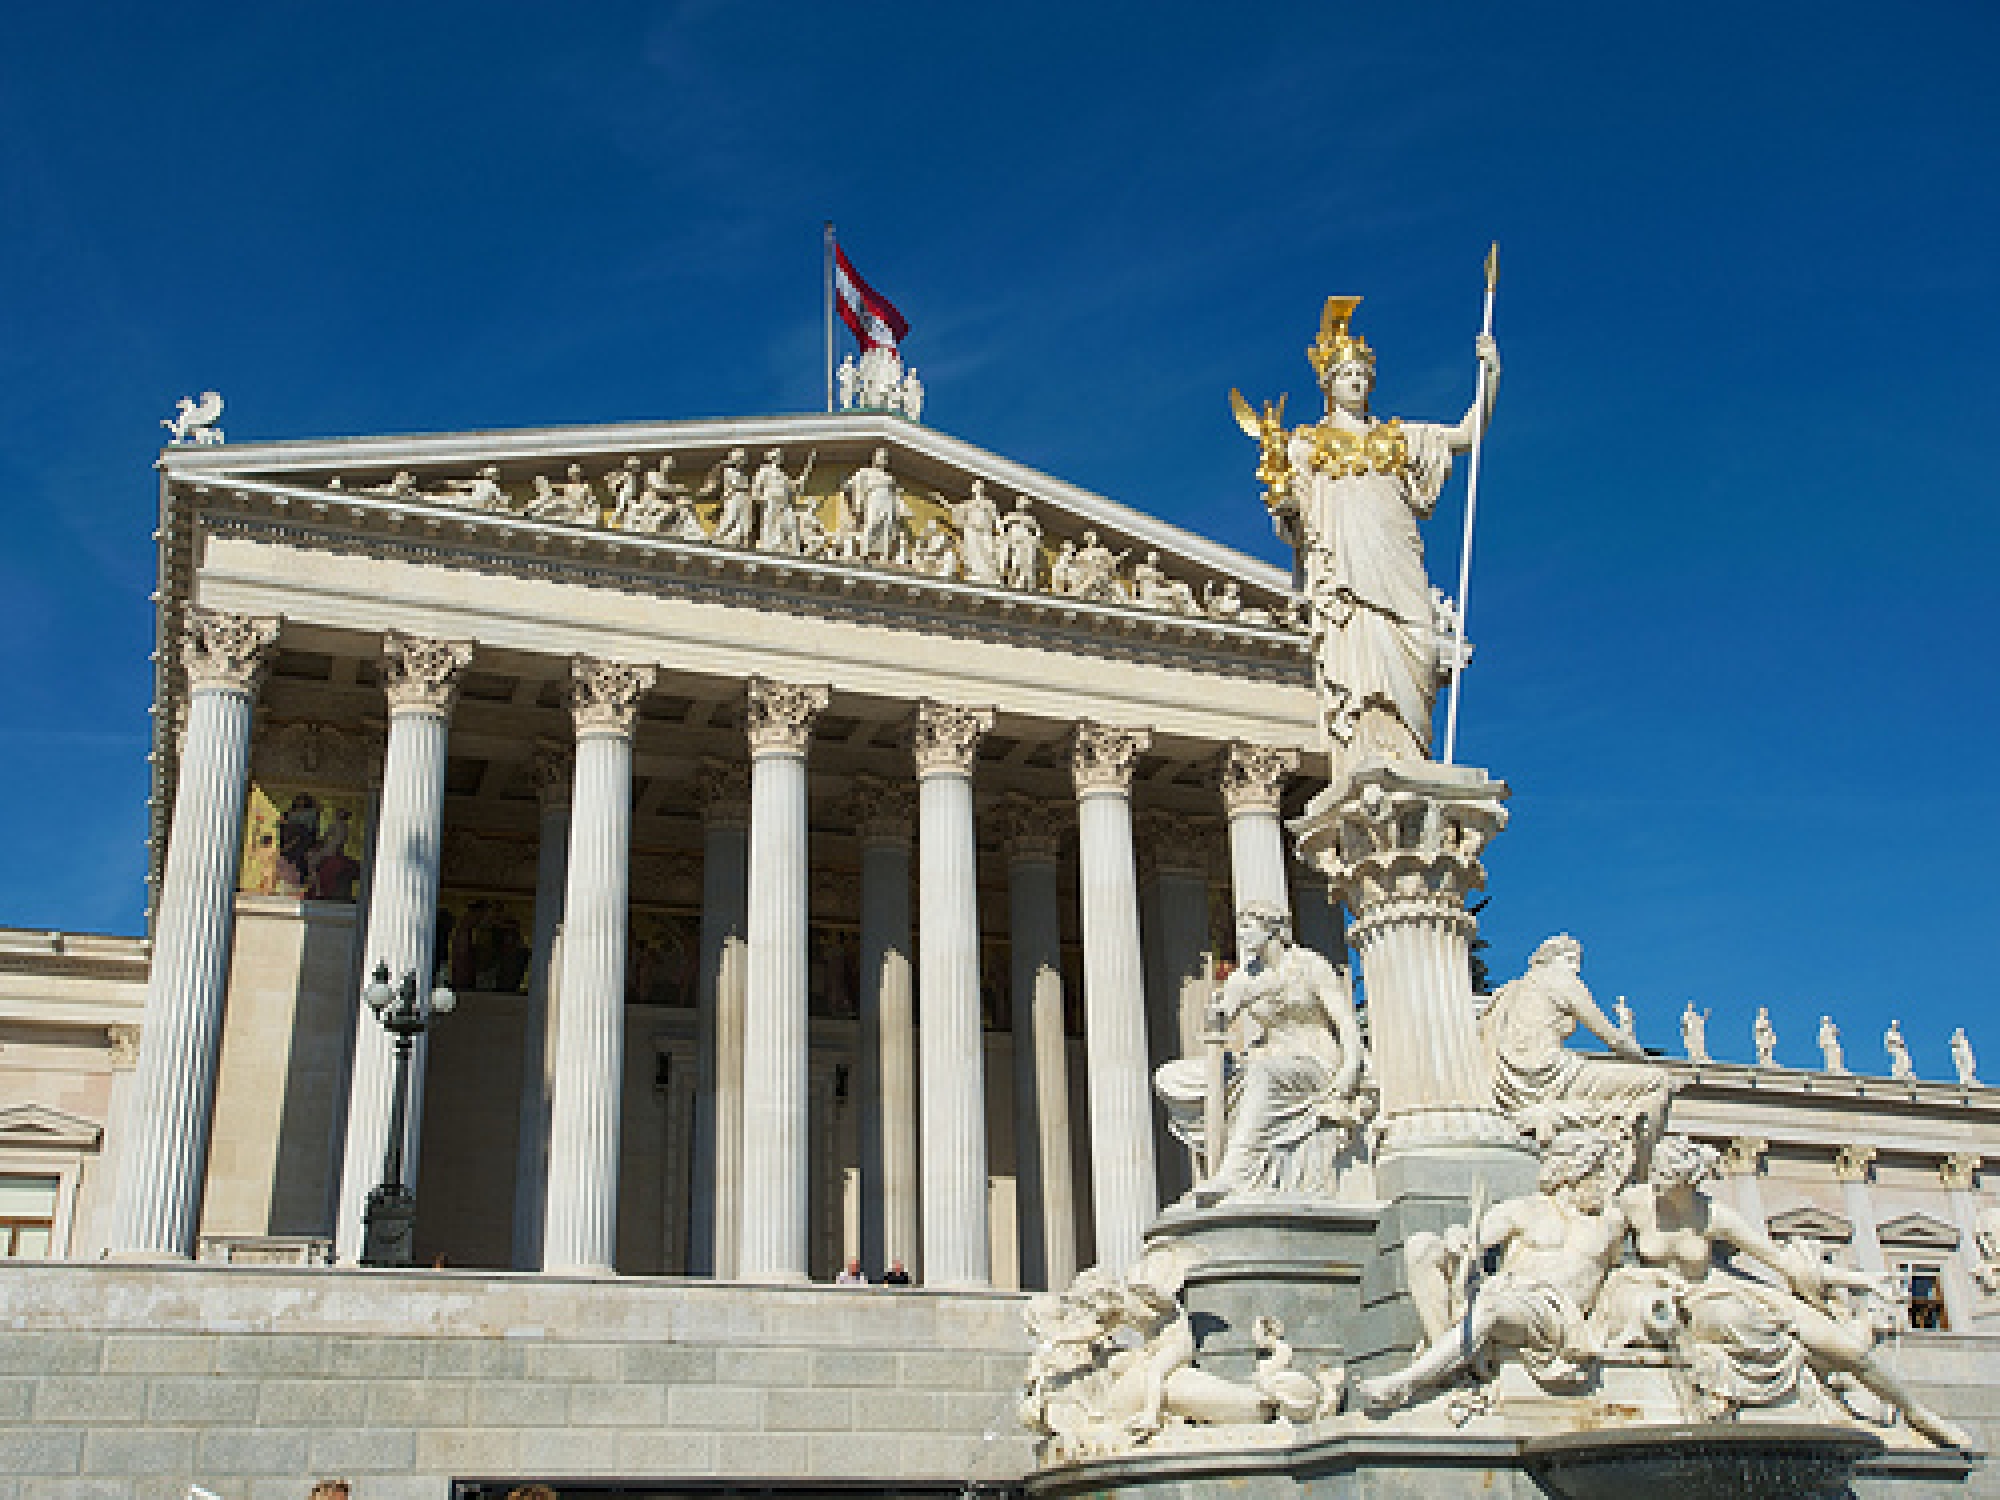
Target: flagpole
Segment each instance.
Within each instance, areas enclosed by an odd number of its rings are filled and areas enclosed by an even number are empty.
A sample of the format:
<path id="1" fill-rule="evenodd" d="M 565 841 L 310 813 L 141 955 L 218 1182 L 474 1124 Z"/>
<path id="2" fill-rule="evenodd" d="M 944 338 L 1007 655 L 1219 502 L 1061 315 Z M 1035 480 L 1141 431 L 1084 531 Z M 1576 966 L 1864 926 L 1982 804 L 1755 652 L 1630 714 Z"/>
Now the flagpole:
<path id="1" fill-rule="evenodd" d="M 1461 675 L 1465 652 L 1471 560 L 1480 466 L 1488 396 L 1488 365 L 1482 357 L 1478 374 L 1472 443 L 1468 471 L 1468 488 L 1458 581 L 1454 643 L 1442 763 L 1454 764 Z M 1491 338 L 1497 277 L 1497 242 L 1492 243 L 1485 265 L 1485 290 L 1482 337 Z"/>
<path id="2" fill-rule="evenodd" d="M 834 391 L 835 383 L 834 342 L 834 259 L 835 229 L 833 221 L 829 220 L 824 223 L 823 249 L 825 384 L 826 411 L 830 413 L 835 409 Z"/>

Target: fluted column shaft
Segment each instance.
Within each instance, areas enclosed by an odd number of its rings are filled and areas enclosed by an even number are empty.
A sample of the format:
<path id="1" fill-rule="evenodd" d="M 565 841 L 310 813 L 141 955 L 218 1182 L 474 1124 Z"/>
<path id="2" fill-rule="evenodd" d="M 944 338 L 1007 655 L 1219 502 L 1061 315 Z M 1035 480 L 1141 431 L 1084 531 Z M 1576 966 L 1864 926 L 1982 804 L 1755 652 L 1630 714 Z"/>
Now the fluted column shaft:
<path id="1" fill-rule="evenodd" d="M 861 1177 L 860 1255 L 872 1275 L 900 1258 L 913 1276 L 921 1274 L 912 916 L 910 898 L 914 800 L 910 786 L 866 777 L 857 781 L 853 810 L 861 843 L 858 1111 L 857 1128 Z"/>
<path id="2" fill-rule="evenodd" d="M 1290 888 L 1280 816 L 1284 780 L 1298 767 L 1298 752 L 1237 742 L 1225 748 L 1220 763 L 1219 782 L 1228 822 L 1233 910 L 1240 911 L 1249 901 L 1269 902 L 1291 919 Z"/>
<path id="3" fill-rule="evenodd" d="M 808 1275 L 810 1185 L 808 1153 L 808 803 L 806 753 L 812 725 L 828 700 L 828 690 L 753 678 L 749 684 L 748 727 L 752 759 L 748 913 L 749 940 L 744 1033 L 743 1184 L 738 1276 L 751 1280 L 804 1281 Z"/>
<path id="4" fill-rule="evenodd" d="M 195 612 L 183 648 L 189 695 L 169 845 L 154 932 L 153 956 L 108 1248 L 117 1258 L 192 1257 L 195 1249 L 233 927 L 234 895 L 245 811 L 254 694 L 278 632 L 278 621 Z"/>
<path id="5" fill-rule="evenodd" d="M 1059 871 L 1051 811 L 1021 798 L 1004 806 L 1002 832 L 1008 875 L 1015 1084 L 1015 1126 L 1021 1277 L 1023 1288 L 1062 1289 L 1076 1276 L 1076 1220 L 1072 1162 L 1060 932 Z"/>
<path id="6" fill-rule="evenodd" d="M 609 1274 L 615 1267 L 622 1104 L 627 963 L 632 740 L 639 701 L 656 681 L 656 668 L 580 659 L 573 664 L 569 701 L 577 735 L 557 1014 L 543 1267 L 552 1272 Z"/>
<path id="7" fill-rule="evenodd" d="M 1834 1164 L 1835 1175 L 1841 1186 L 1844 1210 L 1852 1226 L 1851 1246 L 1859 1268 L 1865 1271 L 1880 1272 L 1888 1269 L 1877 1229 L 1877 1216 L 1869 1182 L 1878 1149 L 1871 1145 L 1851 1144 L 1837 1149 Z"/>
<path id="8" fill-rule="evenodd" d="M 1208 827 L 1179 813 L 1154 810 L 1137 819 L 1146 951 L 1150 1061 L 1153 1071 L 1169 1060 L 1200 1055 L 1203 1014 L 1213 985 L 1207 857 Z M 1174 1201 L 1192 1187 L 1195 1175 L 1190 1153 L 1169 1131 L 1164 1110 L 1155 1108 L 1152 1113 L 1160 1200 Z"/>
<path id="9" fill-rule="evenodd" d="M 921 1031 L 922 1203 L 925 1284 L 946 1287 L 983 1287 L 991 1284 L 976 858 L 972 773 L 978 741 L 993 724 L 993 712 L 927 702 L 920 704 L 914 730 L 920 805 L 919 991 L 924 1009 Z"/>
<path id="10" fill-rule="evenodd" d="M 1121 1269 L 1135 1260 L 1158 1209 L 1140 926 L 1130 798 L 1131 775 L 1139 755 L 1151 742 L 1147 732 L 1083 724 L 1076 731 L 1072 767 L 1078 800 L 1079 882 L 1083 940 L 1089 1119 L 1098 1265 Z"/>
<path id="11" fill-rule="evenodd" d="M 556 753 L 537 751 L 533 770 L 540 806 L 538 854 L 529 985 L 524 1011 L 522 1079 L 518 1131 L 512 1264 L 517 1271 L 541 1269 L 553 1079 L 555 999 L 559 943 L 566 886 L 573 761 L 567 751 Z"/>
<path id="12" fill-rule="evenodd" d="M 392 632 L 385 638 L 383 670 L 390 715 L 362 965 L 364 975 L 386 962 L 394 982 L 410 971 L 427 987 L 433 975 L 449 718 L 461 675 L 473 657 L 471 645 L 408 637 Z M 368 1195 L 381 1179 L 395 1084 L 394 1042 L 367 1007 L 357 1003 L 344 1152 L 335 1227 L 336 1259 L 345 1264 L 357 1262 L 362 1249 L 363 1213 Z M 426 1050 L 420 1039 L 413 1054 L 403 1156 L 405 1185 L 415 1187 L 419 1163 Z"/>
<path id="13" fill-rule="evenodd" d="M 703 767 L 699 780 L 704 826 L 703 896 L 697 1024 L 697 1091 L 695 1108 L 690 1273 L 726 1278 L 736 1275 L 741 1214 L 743 1034 L 747 929 L 749 784 L 747 766 L 714 762 Z"/>

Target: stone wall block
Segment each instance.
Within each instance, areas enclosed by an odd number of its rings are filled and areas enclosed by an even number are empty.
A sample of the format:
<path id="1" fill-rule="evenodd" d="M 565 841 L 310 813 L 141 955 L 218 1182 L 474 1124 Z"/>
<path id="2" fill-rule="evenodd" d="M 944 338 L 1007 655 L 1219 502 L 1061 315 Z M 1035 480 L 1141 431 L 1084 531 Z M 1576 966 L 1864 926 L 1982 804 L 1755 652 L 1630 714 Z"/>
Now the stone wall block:
<path id="1" fill-rule="evenodd" d="M 105 1372 L 174 1375 L 180 1374 L 197 1375 L 211 1373 L 216 1369 L 218 1338 L 210 1334 L 123 1334 L 113 1333 L 102 1339 L 101 1366 Z"/>
<path id="2" fill-rule="evenodd" d="M 307 1335 L 261 1334 L 256 1336 L 234 1337 L 219 1342 L 216 1351 L 216 1371 L 222 1374 L 289 1375 L 302 1376 L 324 1374 L 327 1342 L 324 1338 Z"/>
<path id="3" fill-rule="evenodd" d="M 722 1348 L 717 1351 L 717 1380 L 726 1385 L 786 1388 L 804 1387 L 809 1381 L 809 1353 L 802 1349 Z"/>
<path id="4" fill-rule="evenodd" d="M 309 1433 L 296 1429 L 210 1427 L 200 1433 L 198 1474 L 231 1475 L 298 1475 L 306 1472 L 309 1447 Z"/>
<path id="5" fill-rule="evenodd" d="M 24 1421 L 28 1418 L 32 1403 L 33 1382 L 25 1378 L 0 1379 L 0 1421 Z"/>
<path id="6" fill-rule="evenodd" d="M 877 1390 L 852 1392 L 852 1427 L 857 1432 L 890 1432 L 935 1431 L 943 1419 L 944 1403 L 942 1395 L 934 1391 L 915 1389 Z"/>
<path id="7" fill-rule="evenodd" d="M 760 1394 L 757 1390 L 718 1385 L 689 1385 L 673 1388 L 668 1395 L 668 1423 L 674 1427 L 704 1429 L 719 1432 L 755 1430 L 761 1418 Z"/>
<path id="8" fill-rule="evenodd" d="M 82 1429 L 31 1429 L 0 1433 L 0 1473 L 24 1477 L 74 1475 L 80 1468 L 84 1437 Z"/>
<path id="9" fill-rule="evenodd" d="M 130 1477 L 69 1477 L 71 1478 L 8 1480 L 8 1484 L 18 1484 L 18 1492 L 23 1500 L 134 1500 L 135 1483 Z M 229 1493 L 225 1483 L 222 1490 L 223 1500 L 239 1500 Z M 150 1500 L 152 1487 L 148 1486 L 144 1492 Z"/>
<path id="10" fill-rule="evenodd" d="M 665 1475 L 700 1475 L 712 1472 L 715 1464 L 716 1439 L 707 1434 L 665 1431 L 661 1432 L 620 1432 L 616 1434 L 615 1456 L 618 1471 L 627 1474 Z"/>
<path id="11" fill-rule="evenodd" d="M 488 1379 L 519 1380 L 527 1378 L 527 1343 L 520 1340 L 481 1339 L 454 1339 L 425 1344 L 423 1373 L 432 1377 L 455 1376 L 476 1376 Z"/>
<path id="12" fill-rule="evenodd" d="M 417 1436 L 414 1430 L 371 1426 L 341 1431 L 315 1432 L 309 1435 L 311 1472 L 352 1476 L 407 1471 L 415 1466 Z M 377 1492 L 372 1482 L 364 1491 L 371 1496 Z"/>
<path id="13" fill-rule="evenodd" d="M 33 1418 L 38 1424 L 87 1423 L 95 1425 L 139 1421 L 144 1415 L 146 1399 L 146 1380 L 139 1376 L 56 1375 L 36 1383 L 33 1405 Z"/>
<path id="14" fill-rule="evenodd" d="M 148 1384 L 146 1415 L 151 1422 L 253 1424 L 257 1419 L 259 1388 L 256 1381 L 197 1375 L 174 1375 L 153 1378 Z"/>
<path id="15" fill-rule="evenodd" d="M 525 1377 L 531 1380 L 575 1382 L 613 1382 L 622 1379 L 621 1352 L 617 1346 L 590 1344 L 560 1344 L 552 1343 L 530 1343 L 526 1349 Z"/>
<path id="16" fill-rule="evenodd" d="M 37 1331 L 0 1332 L 0 1375 L 38 1376 L 62 1373 L 93 1373 L 100 1369 L 104 1340 L 92 1335 Z"/>
<path id="17" fill-rule="evenodd" d="M 1019 1399 L 1019 1381 L 1004 1394 L 991 1391 L 955 1391 L 945 1393 L 947 1429 L 955 1433 L 1010 1434 L 1017 1423 L 1016 1410 Z"/>
<path id="18" fill-rule="evenodd" d="M 416 1469 L 435 1474 L 502 1473 L 516 1466 L 518 1445 L 515 1431 L 486 1428 L 466 1429 L 425 1429 L 416 1434 Z"/>
<path id="19" fill-rule="evenodd" d="M 461 1427 L 467 1425 L 469 1401 L 468 1388 L 463 1383 L 422 1380 L 385 1380 L 369 1382 L 366 1421 L 369 1426 Z"/>
<path id="20" fill-rule="evenodd" d="M 761 1435 L 752 1440 L 722 1438 L 717 1443 L 716 1472 L 723 1475 L 770 1477 L 802 1476 L 808 1473 L 810 1455 L 809 1440 L 803 1436 L 779 1436 Z"/>
<path id="21" fill-rule="evenodd" d="M 623 1347 L 621 1374 L 625 1381 L 653 1381 L 670 1386 L 693 1383 L 713 1383 L 717 1378 L 716 1352 L 714 1348 L 687 1344 L 633 1344 Z"/>
<path id="22" fill-rule="evenodd" d="M 813 1434 L 809 1439 L 809 1472 L 816 1477 L 839 1478 L 860 1474 L 902 1474 L 898 1465 L 898 1447 L 901 1441 L 898 1436 L 843 1433 Z"/>
<path id="23" fill-rule="evenodd" d="M 258 1399 L 257 1422 L 265 1427 L 358 1426 L 365 1421 L 368 1390 L 366 1383 L 324 1380 L 274 1380 L 263 1383 Z"/>
<path id="24" fill-rule="evenodd" d="M 329 1375 L 347 1377 L 417 1377 L 425 1374 L 427 1359 L 426 1345 L 424 1340 L 399 1338 L 336 1338 L 328 1340 L 326 1369 Z"/>
<path id="25" fill-rule="evenodd" d="M 585 1430 L 539 1427 L 520 1430 L 516 1436 L 514 1464 L 522 1473 L 585 1474 L 600 1470 L 605 1460 L 608 1445 L 604 1433 Z"/>
<path id="26" fill-rule="evenodd" d="M 704 1288 L 673 1308 L 670 1337 L 678 1342 L 723 1344 L 761 1337 L 765 1330 L 762 1310 L 755 1296 L 741 1290 Z"/>
<path id="27" fill-rule="evenodd" d="M 196 1433 L 188 1429 L 103 1428 L 86 1434 L 81 1471 L 90 1475 L 130 1475 L 151 1478 L 192 1472 Z"/>
<path id="28" fill-rule="evenodd" d="M 899 1377 L 898 1356 L 892 1351 L 841 1349 L 815 1351 L 811 1357 L 811 1383 L 818 1387 L 887 1387 L 896 1385 Z"/>
<path id="29" fill-rule="evenodd" d="M 569 1390 L 560 1384 L 518 1381 L 478 1382 L 471 1387 L 469 1421 L 473 1426 L 514 1427 L 560 1423 L 570 1420 Z"/>
<path id="30" fill-rule="evenodd" d="M 850 1427 L 851 1399 L 849 1391 L 833 1389 L 780 1389 L 766 1389 L 763 1394 L 763 1427 L 766 1432 L 791 1431 L 844 1431 Z"/>
<path id="31" fill-rule="evenodd" d="M 628 1384 L 589 1384 L 573 1387 L 570 1392 L 569 1422 L 578 1427 L 657 1427 L 665 1421 L 667 1390 L 658 1384 L 632 1383 Z"/>
<path id="32" fill-rule="evenodd" d="M 900 1376 L 902 1385 L 928 1391 L 985 1389 L 985 1374 L 982 1361 L 959 1353 L 943 1352 L 904 1352 L 900 1358 Z"/>

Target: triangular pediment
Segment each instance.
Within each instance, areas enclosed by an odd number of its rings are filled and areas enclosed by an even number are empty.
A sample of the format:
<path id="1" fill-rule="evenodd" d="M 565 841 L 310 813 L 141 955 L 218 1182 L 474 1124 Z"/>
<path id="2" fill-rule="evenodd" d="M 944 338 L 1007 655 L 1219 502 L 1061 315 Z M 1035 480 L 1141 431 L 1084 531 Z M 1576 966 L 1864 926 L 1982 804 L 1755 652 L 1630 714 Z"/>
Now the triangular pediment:
<path id="1" fill-rule="evenodd" d="M 47 1105 L 36 1103 L 25 1103 L 0 1108 L 0 1149 L 94 1150 L 102 1138 L 102 1127 L 96 1122 Z"/>
<path id="2" fill-rule="evenodd" d="M 1962 1236 L 1957 1226 L 1920 1212 L 1911 1212 L 1878 1224 L 1877 1237 L 1885 1247 L 1947 1251 L 1956 1249 Z"/>
<path id="3" fill-rule="evenodd" d="M 907 419 L 882 413 L 846 412 L 767 418 L 173 448 L 162 457 L 170 481 L 194 487 L 240 485 L 282 495 L 293 508 L 395 507 L 410 511 L 488 515 L 528 521 L 563 536 L 586 530 L 615 537 L 607 480 L 635 458 L 646 472 L 671 458 L 668 480 L 686 486 L 700 529 L 646 533 L 648 538 L 756 560 L 757 547 L 729 548 L 712 540 L 720 520 L 720 488 L 713 483 L 730 452 L 741 449 L 752 472 L 777 448 L 788 476 L 799 477 L 812 525 L 830 535 L 837 529 L 844 482 L 882 449 L 904 504 L 905 555 L 884 565 L 906 578 L 945 577 L 981 585 L 966 572 L 960 512 L 978 483 L 1003 519 L 1023 500 L 1039 530 L 1040 560 L 1034 593 L 1063 594 L 1052 575 L 1067 543 L 1074 552 L 1094 546 L 1116 585 L 1085 596 L 1092 602 L 1162 615 L 1287 628 L 1290 582 L 1286 571 L 1134 508 Z M 569 481 L 571 464 L 604 504 L 595 521 L 574 521 L 541 501 Z M 870 570 L 880 559 L 851 558 L 828 545 L 820 559 Z M 1244 505 L 1258 504 L 1246 481 Z"/>
<path id="4" fill-rule="evenodd" d="M 1850 1220 L 1836 1213 L 1814 1206 L 1802 1206 L 1771 1216 L 1767 1222 L 1768 1233 L 1776 1240 L 1808 1238 L 1827 1243 L 1848 1243 L 1853 1237 L 1853 1226 Z"/>

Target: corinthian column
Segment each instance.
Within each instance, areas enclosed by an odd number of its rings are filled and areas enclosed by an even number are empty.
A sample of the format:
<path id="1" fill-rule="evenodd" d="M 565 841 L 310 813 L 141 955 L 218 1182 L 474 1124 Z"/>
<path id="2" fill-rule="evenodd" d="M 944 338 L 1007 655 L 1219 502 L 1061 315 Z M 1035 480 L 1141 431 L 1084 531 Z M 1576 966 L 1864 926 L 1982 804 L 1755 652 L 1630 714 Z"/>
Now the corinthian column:
<path id="1" fill-rule="evenodd" d="M 448 722 L 462 674 L 474 656 L 472 644 L 422 639 L 391 631 L 385 635 L 382 671 L 390 718 L 364 940 L 363 973 L 370 973 L 378 962 L 388 964 L 394 982 L 413 970 L 426 987 L 433 975 L 441 831 L 446 769 Z M 366 1006 L 357 1004 L 343 1167 L 336 1216 L 336 1257 L 345 1264 L 358 1260 L 362 1248 L 363 1208 L 383 1169 L 394 1082 L 393 1041 Z M 404 1139 L 405 1183 L 414 1186 L 419 1155 L 425 1050 L 420 1040 L 411 1061 L 412 1090 Z"/>
<path id="2" fill-rule="evenodd" d="M 1083 723 L 1074 729 L 1071 768 L 1078 804 L 1080 898 L 1084 955 L 1085 1036 L 1088 1061 L 1088 1102 L 1098 1264 L 1120 1270 L 1135 1261 L 1158 1207 L 1151 1119 L 1152 1109 L 1130 787 L 1138 757 L 1151 745 L 1151 732 Z"/>
<path id="3" fill-rule="evenodd" d="M 1063 982 L 1061 972 L 1057 818 L 1053 809 L 1017 794 L 1007 798 L 997 811 L 998 831 L 1008 866 L 1017 1182 L 1022 1287 L 1061 1290 L 1076 1274 L 1076 1219 L 1072 1166 Z"/>
<path id="4" fill-rule="evenodd" d="M 549 1271 L 609 1275 L 615 1263 L 627 960 L 632 738 L 640 702 L 657 680 L 656 667 L 580 658 L 573 662 L 568 698 L 576 735 L 575 774 L 566 885 L 550 1133 L 548 1199 L 543 1262 Z"/>
<path id="5" fill-rule="evenodd" d="M 753 1280 L 804 1281 L 809 1267 L 808 1064 L 808 810 L 806 753 L 814 723 L 831 698 L 828 687 L 790 685 L 755 676 L 748 683 L 746 726 L 752 759 L 748 918 L 749 941 L 744 1034 L 743 1184 L 738 1276 Z"/>
<path id="6" fill-rule="evenodd" d="M 1218 779 L 1227 818 L 1232 882 L 1232 907 L 1239 912 L 1250 901 L 1270 902 L 1291 918 L 1290 893 L 1280 820 L 1281 797 L 1285 780 L 1298 768 L 1298 751 L 1236 742 L 1226 747 L 1220 759 Z"/>
<path id="7" fill-rule="evenodd" d="M 153 956 L 108 1249 L 117 1258 L 190 1257 L 194 1252 L 231 942 L 234 894 L 245 810 L 252 703 L 279 632 L 279 621 L 199 610 L 191 612 L 181 647 L 188 699 L 168 851 L 154 931 Z"/>
<path id="8" fill-rule="evenodd" d="M 924 1281 L 935 1287 L 982 1287 L 990 1285 L 983 1049 L 980 1008 L 980 960 L 972 774 L 980 739 L 993 727 L 993 711 L 924 701 L 919 704 L 913 728 L 913 748 L 920 790 L 919 992 L 922 998 L 921 1052 Z"/>
<path id="9" fill-rule="evenodd" d="M 921 1274 L 911 902 L 911 859 L 916 797 L 908 783 L 864 776 L 854 779 L 852 811 L 861 847 L 858 1138 L 861 1180 L 860 1245 L 864 1266 L 878 1270 L 901 1258 L 913 1276 Z"/>
<path id="10" fill-rule="evenodd" d="M 548 1157 L 548 1135 L 553 1094 L 553 1030 L 559 940 L 566 883 L 573 759 L 568 747 L 538 746 L 533 756 L 531 772 L 540 808 L 538 853 L 529 988 L 524 1012 L 522 1086 L 519 1115 L 512 1264 L 518 1271 L 541 1268 Z"/>
<path id="11" fill-rule="evenodd" d="M 708 761 L 697 772 L 697 795 L 704 827 L 703 894 L 697 1026 L 698 1083 L 695 1110 L 690 1271 L 725 1278 L 736 1275 L 741 1209 L 744 987 L 747 946 L 749 776 L 746 764 Z"/>

